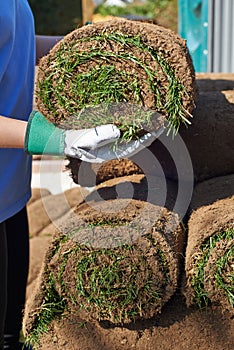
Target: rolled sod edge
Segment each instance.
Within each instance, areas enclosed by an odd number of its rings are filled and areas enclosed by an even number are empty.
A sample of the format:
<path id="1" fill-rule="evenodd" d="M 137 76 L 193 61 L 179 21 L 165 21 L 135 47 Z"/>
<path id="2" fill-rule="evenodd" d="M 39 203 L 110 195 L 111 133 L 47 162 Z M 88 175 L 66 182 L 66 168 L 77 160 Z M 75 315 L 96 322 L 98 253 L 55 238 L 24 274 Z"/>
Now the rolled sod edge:
<path id="1" fill-rule="evenodd" d="M 55 288 L 58 294 L 61 292 L 61 284 L 59 287 L 58 279 L 56 283 L 56 272 L 61 264 L 57 263 L 63 255 L 72 250 L 72 246 L 77 247 L 77 243 L 72 240 L 67 240 L 67 236 L 58 232 L 53 241 L 46 255 L 41 276 L 38 287 L 31 304 L 27 311 L 24 324 L 24 327 L 26 334 L 33 334 L 35 332 L 38 314 L 43 306 L 46 294 L 48 290 L 48 283 L 51 283 L 51 272 L 54 276 L 55 280 Z M 161 308 L 174 292 L 177 287 L 179 268 L 178 264 L 179 264 L 181 253 L 180 249 L 182 244 L 178 242 L 183 240 L 183 229 L 179 226 L 176 226 L 174 244 L 170 245 L 173 240 L 173 234 L 172 232 L 169 241 L 166 234 L 158 237 L 157 241 L 161 248 L 165 247 L 167 250 L 166 256 L 170 265 L 168 266 L 171 282 L 169 283 L 163 288 L 165 295 L 163 295 L 158 305 L 152 310 L 145 314 L 145 316 L 150 316 L 155 312 L 160 312 Z M 70 223 L 64 224 L 68 230 L 69 224 L 71 228 L 78 224 L 73 222 L 74 218 L 73 216 Z M 145 249 L 146 241 L 149 245 L 150 240 L 143 240 L 141 249 Z M 164 227 L 159 225 L 159 231 L 152 235 L 156 237 L 162 228 Z M 67 275 L 70 279 L 71 273 L 68 269 Z M 85 218 L 87 218 L 87 210 L 83 213 Z M 66 296 L 62 294 L 62 300 L 66 300 Z M 74 270 L 74 263 L 72 263 L 70 268 Z M 113 208 L 113 203 L 110 201 L 109 205 Z M 136 203 L 133 203 L 132 207 L 136 208 Z M 151 208 L 155 210 L 155 205 Z M 163 213 L 167 213 L 164 208 Z M 84 250 L 89 251 L 88 247 Z M 139 238 L 139 242 L 141 242 L 141 238 Z M 98 217 L 101 215 L 97 213 Z M 175 214 L 168 214 L 172 216 Z M 129 210 L 127 210 L 128 214 Z"/>
<path id="2" fill-rule="evenodd" d="M 57 51 L 61 49 L 66 44 L 79 42 L 78 46 L 78 50 L 89 50 L 93 45 L 91 38 L 96 36 L 100 36 L 100 33 L 112 33 L 116 31 L 118 33 L 124 33 L 124 35 L 132 37 L 140 37 L 143 43 L 150 48 L 157 50 L 168 63 L 175 71 L 175 77 L 179 79 L 180 83 L 185 86 L 187 92 L 183 96 L 183 110 L 191 113 L 195 105 L 195 77 L 192 62 L 185 43 L 181 38 L 171 31 L 167 29 L 151 24 L 124 20 L 111 20 L 113 21 L 102 23 L 98 23 L 80 28 L 69 34 L 59 43 L 52 49 L 48 56 L 45 56 L 41 61 L 39 67 L 37 88 L 43 81 L 46 75 L 53 73 L 53 61 L 56 57 Z M 54 119 L 53 113 L 49 113 L 48 109 L 43 103 L 37 95 L 37 108 L 50 119 L 54 124 L 58 123 L 58 120 Z M 150 108 L 154 107 L 151 102 L 146 102 L 146 106 Z M 83 40 L 88 38 L 88 42 Z M 146 98 L 148 94 L 146 94 L 144 98 Z M 68 54 L 68 61 L 69 59 L 69 52 Z"/>
<path id="3" fill-rule="evenodd" d="M 188 224 L 188 241 L 186 251 L 185 270 L 186 268 L 186 286 L 184 286 L 184 294 L 186 298 L 187 305 L 190 306 L 199 303 L 199 299 L 196 300 L 196 294 L 195 289 L 200 287 L 196 284 L 193 286 L 192 284 L 197 282 L 194 279 L 198 272 L 198 264 L 203 258 L 202 246 L 206 243 L 208 245 L 210 240 L 219 240 L 219 235 L 225 234 L 229 229 L 234 229 L 233 212 L 234 198 L 234 197 L 219 200 L 212 204 L 200 208 L 192 212 Z M 209 293 L 204 290 L 204 297 L 201 298 L 206 302 Z M 200 274 L 205 272 L 201 270 Z M 204 285 L 204 277 L 202 282 Z M 207 261 L 204 262 L 206 265 Z M 200 306 L 202 306 L 201 302 Z"/>
<path id="4" fill-rule="evenodd" d="M 207 293 L 212 302 L 212 303 L 221 304 L 224 309 L 227 309 L 234 313 L 234 299 L 233 295 L 234 289 L 233 281 L 234 275 L 233 267 L 234 257 L 234 238 L 227 240 L 222 240 L 219 242 L 217 242 L 215 247 L 211 253 L 207 264 L 204 270 L 204 286 Z M 234 228 L 233 230 L 233 237 L 234 235 Z"/>

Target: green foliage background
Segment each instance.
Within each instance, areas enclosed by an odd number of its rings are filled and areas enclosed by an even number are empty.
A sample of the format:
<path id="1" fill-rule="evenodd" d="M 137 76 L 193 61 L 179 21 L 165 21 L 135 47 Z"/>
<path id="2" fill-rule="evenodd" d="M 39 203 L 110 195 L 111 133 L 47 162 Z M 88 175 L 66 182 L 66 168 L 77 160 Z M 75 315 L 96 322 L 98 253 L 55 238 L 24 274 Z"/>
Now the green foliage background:
<path id="1" fill-rule="evenodd" d="M 64 35 L 75 29 L 78 26 L 82 24 L 82 11 L 81 0 L 29 0 L 29 3 L 34 14 L 35 22 L 36 33 L 42 35 Z"/>
<path id="2" fill-rule="evenodd" d="M 43 35 L 65 35 L 79 26 L 82 25 L 82 0 L 29 0 L 29 3 L 33 11 L 35 19 L 36 33 Z M 95 13 L 104 16 L 108 15 L 129 17 L 134 16 L 142 17 L 154 20 L 160 25 L 167 27 L 177 32 L 177 0 L 147 0 L 143 2 L 136 0 L 132 3 L 128 4 L 124 8 L 115 6 L 105 6 L 101 5 L 95 8 Z"/>
<path id="3" fill-rule="evenodd" d="M 140 17 L 149 19 L 154 20 L 157 24 L 162 25 L 173 30 L 177 33 L 177 6 L 178 0 L 147 0 L 143 2 L 138 0 L 136 0 L 131 3 L 127 4 L 125 7 L 111 6 L 100 5 L 95 9 L 95 13 L 99 13 L 104 16 L 106 15 L 119 16 L 130 17 L 128 18 L 135 17 Z"/>

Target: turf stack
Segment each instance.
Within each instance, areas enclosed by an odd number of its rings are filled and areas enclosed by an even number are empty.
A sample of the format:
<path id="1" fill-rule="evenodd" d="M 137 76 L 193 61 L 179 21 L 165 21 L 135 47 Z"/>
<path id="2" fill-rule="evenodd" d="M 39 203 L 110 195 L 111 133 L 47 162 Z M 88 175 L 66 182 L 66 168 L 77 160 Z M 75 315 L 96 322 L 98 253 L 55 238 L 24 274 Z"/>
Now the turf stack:
<path id="1" fill-rule="evenodd" d="M 234 230 L 234 175 L 212 179 L 197 186 L 192 204 L 193 211 L 189 220 L 188 227 L 188 242 L 186 252 L 186 286 L 185 293 L 188 305 L 196 304 L 200 307 L 208 306 L 210 303 L 222 305 L 222 307 L 229 310 L 232 314 L 234 310 Z"/>
<path id="2" fill-rule="evenodd" d="M 172 31 L 154 24 L 120 19 L 116 19 L 106 22 L 100 22 L 77 29 L 69 34 L 51 50 L 49 54 L 40 61 L 36 89 L 36 99 L 37 109 L 43 113 L 52 122 L 65 128 L 85 128 L 112 122 L 120 127 L 123 135 L 131 137 L 144 129 L 154 128 L 146 113 L 140 118 L 136 108 L 152 113 L 156 110 L 168 120 L 168 128 L 173 132 L 178 131 L 181 123 L 188 125 L 190 117 L 195 105 L 195 75 L 191 59 L 185 41 Z M 72 173 L 77 174 L 76 164 L 74 160 L 70 167 L 75 169 Z"/>
<path id="3" fill-rule="evenodd" d="M 141 200 L 128 198 L 111 199 L 110 193 L 116 192 L 114 186 L 107 191 L 100 189 L 99 195 L 105 198 L 105 193 L 109 196 L 108 200 L 98 200 L 97 191 L 87 197 L 87 201 L 77 207 L 71 217 L 66 220 L 60 230 L 56 234 L 46 255 L 40 279 L 34 295 L 26 310 L 25 328 L 28 339 L 32 342 L 39 341 L 46 329 L 50 328 L 51 322 L 59 316 L 72 319 L 72 315 L 79 315 L 83 323 L 91 320 L 118 325 L 125 325 L 137 320 L 149 319 L 159 312 L 174 293 L 178 286 L 180 262 L 184 246 L 184 233 L 177 215 L 165 207 L 144 201 L 147 190 L 147 186 L 144 176 L 140 175 L 134 182 L 127 178 L 122 182 L 125 188 L 127 182 L 134 187 L 134 197 L 141 197 Z M 155 191 L 155 200 L 158 192 L 151 188 L 151 192 Z M 163 195 L 158 193 L 159 203 Z"/>
<path id="4" fill-rule="evenodd" d="M 196 109 L 194 110 L 192 124 L 189 128 L 180 127 L 180 134 L 190 154 L 193 166 L 195 181 L 199 182 L 216 177 L 234 173 L 234 149 L 233 145 L 234 125 L 234 74 L 214 73 L 199 73 L 195 75 L 198 88 L 198 96 L 196 102 Z M 150 149 L 157 157 L 160 160 L 164 161 L 165 174 L 171 178 L 176 178 L 176 172 L 171 165 L 167 156 L 156 140 Z"/>

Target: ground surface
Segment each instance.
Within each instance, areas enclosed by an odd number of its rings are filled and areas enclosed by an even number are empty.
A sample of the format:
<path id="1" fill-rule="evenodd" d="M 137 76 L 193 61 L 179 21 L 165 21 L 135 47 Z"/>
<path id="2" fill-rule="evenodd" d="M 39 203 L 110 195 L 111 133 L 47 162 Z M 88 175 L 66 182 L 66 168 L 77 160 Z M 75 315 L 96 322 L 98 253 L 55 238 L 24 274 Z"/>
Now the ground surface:
<path id="1" fill-rule="evenodd" d="M 51 334 L 46 340 L 41 349 L 46 349 L 51 350 L 60 349 L 79 350 L 83 349 L 88 350 L 128 350 L 132 349 L 141 350 L 183 350 L 187 349 L 194 350 L 232 350 L 234 346 L 233 330 L 233 320 L 229 319 L 228 315 L 223 315 L 217 310 L 200 311 L 187 309 L 179 292 L 171 300 L 164 309 L 161 316 L 155 319 L 155 324 L 153 327 L 151 322 L 144 324 L 136 324 L 134 329 L 120 328 L 108 329 L 102 328 L 93 324 L 85 324 L 84 329 L 79 329 L 75 323 L 74 319 L 70 320 L 70 325 L 66 324 L 57 326 L 56 343 L 51 342 Z"/>

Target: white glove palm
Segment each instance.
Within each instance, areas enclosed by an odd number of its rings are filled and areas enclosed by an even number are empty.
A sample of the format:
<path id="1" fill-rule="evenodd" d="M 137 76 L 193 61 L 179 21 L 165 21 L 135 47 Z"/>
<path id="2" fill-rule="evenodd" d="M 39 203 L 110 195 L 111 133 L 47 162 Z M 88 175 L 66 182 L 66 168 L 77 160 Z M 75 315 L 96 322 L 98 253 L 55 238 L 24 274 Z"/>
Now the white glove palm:
<path id="1" fill-rule="evenodd" d="M 163 121 L 159 120 L 159 125 L 155 127 L 156 131 L 146 133 L 144 136 L 126 143 L 117 141 L 120 137 L 120 130 L 113 124 L 102 125 L 94 128 L 78 130 L 67 130 L 57 127 L 46 119 L 39 111 L 33 111 L 30 116 L 25 137 L 25 151 L 29 154 L 38 154 L 65 155 L 76 158 L 86 162 L 99 163 L 113 159 L 120 159 L 130 157 L 144 148 L 149 146 L 165 129 Z"/>
<path id="2" fill-rule="evenodd" d="M 106 124 L 108 125 L 103 125 L 88 129 L 74 130 L 67 130 L 65 133 L 65 143 L 64 154 L 73 157 L 78 158 L 85 161 L 89 161 L 94 158 L 89 152 L 96 150 L 101 147 L 105 147 L 108 144 L 113 144 L 120 136 L 120 131 L 115 125 L 111 124 Z"/>
<path id="3" fill-rule="evenodd" d="M 114 143 L 120 136 L 120 132 L 116 126 L 109 124 L 111 125 L 103 125 L 92 129 L 76 130 L 70 130 L 66 131 L 65 140 L 65 155 L 72 157 L 77 158 L 83 161 L 94 163 L 101 163 L 107 160 L 129 158 L 144 148 L 149 146 L 154 140 L 160 136 L 165 129 L 162 125 L 156 132 L 149 132 L 137 139 L 126 143 L 122 142 L 123 143 L 118 142 L 114 147 Z"/>

